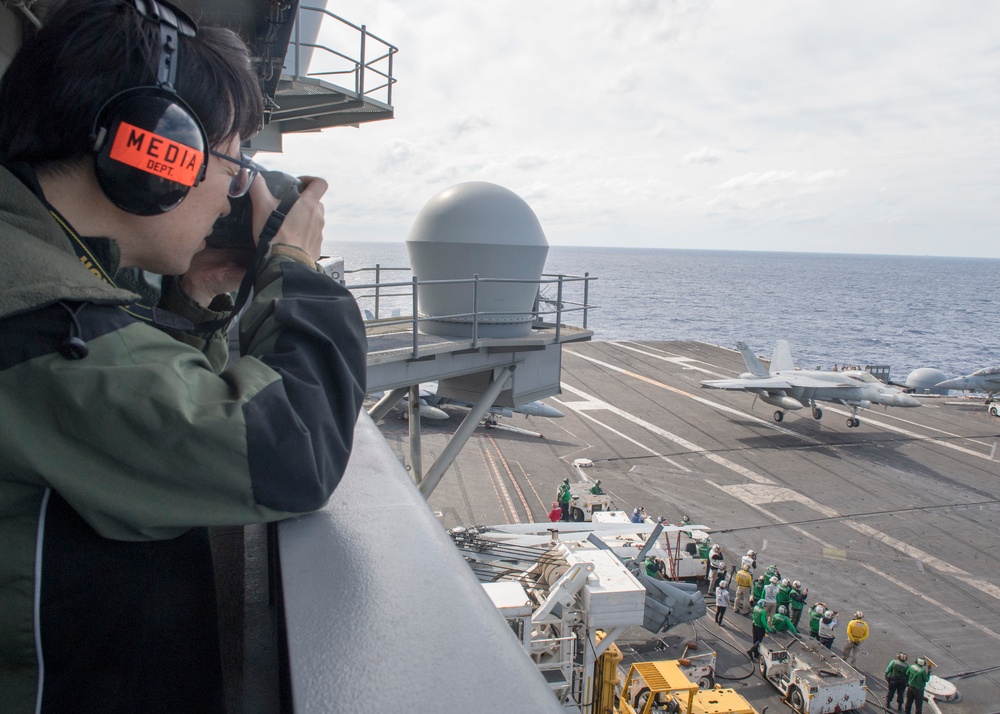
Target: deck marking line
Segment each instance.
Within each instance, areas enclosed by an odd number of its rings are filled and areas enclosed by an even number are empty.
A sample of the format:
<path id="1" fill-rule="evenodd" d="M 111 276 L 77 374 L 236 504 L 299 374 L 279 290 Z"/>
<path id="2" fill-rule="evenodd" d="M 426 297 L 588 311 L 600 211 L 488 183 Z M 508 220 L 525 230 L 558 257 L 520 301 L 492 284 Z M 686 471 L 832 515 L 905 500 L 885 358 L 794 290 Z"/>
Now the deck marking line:
<path id="1" fill-rule="evenodd" d="M 860 561 L 853 561 L 859 565 L 882 577 L 915 596 L 931 604 L 952 616 L 957 618 L 967 625 L 981 631 L 985 634 L 1000 641 L 1000 634 L 948 606 L 929 597 L 920 591 L 876 568 Z M 825 541 L 806 530 L 797 526 L 788 526 L 802 535 L 824 546 L 830 547 Z M 779 520 L 775 514 L 749 503 L 763 514 L 773 520 Z M 725 488 L 717 484 L 713 484 L 719 488 Z"/>
<path id="2" fill-rule="evenodd" d="M 943 441 L 933 436 L 928 436 L 916 433 L 866 416 L 865 423 L 877 425 L 884 429 L 909 437 L 917 441 L 931 442 L 968 455 L 989 460 L 989 456 L 949 442 Z M 839 408 L 823 406 L 825 410 L 848 417 L 851 413 Z M 950 433 L 928 426 L 916 425 L 956 438 L 966 438 L 959 435 Z M 910 424 L 915 424 L 898 417 L 891 417 Z"/>
<path id="3" fill-rule="evenodd" d="M 1000 600 L 1000 588 L 986 581 L 974 577 L 966 571 L 876 529 L 852 519 L 804 495 L 785 487 L 748 484 L 726 485 L 710 482 L 715 486 L 744 503 L 763 512 L 762 503 L 797 502 L 827 517 L 840 519 L 841 523 L 872 539 L 880 542 L 909 557 L 932 567 L 936 570 L 951 575 L 982 592 Z M 798 530 L 797 526 L 789 526 Z"/>
<path id="4" fill-rule="evenodd" d="M 569 404 L 565 404 L 556 399 L 552 400 L 561 405 L 567 406 L 579 412 L 580 416 L 592 421 L 603 428 L 607 430 L 668 463 L 682 471 L 691 472 L 691 469 L 678 462 L 673 460 L 654 449 L 649 447 L 606 424 L 589 415 Z M 580 404 L 576 402 L 572 404 Z"/>
<path id="5" fill-rule="evenodd" d="M 870 423 L 912 438 L 916 440 L 930 441 L 966 454 L 990 460 L 990 457 L 951 443 L 940 441 L 934 438 L 906 430 L 866 416 L 865 423 Z M 723 407 L 691 394 L 617 367 L 583 355 L 569 351 L 569 353 L 581 358 L 652 383 L 679 394 L 708 404 L 715 407 Z M 620 343 L 615 343 L 619 346 L 655 358 L 675 363 L 678 361 L 626 346 Z M 960 435 L 947 432 L 933 427 L 918 425 L 924 428 L 955 438 L 964 438 Z M 768 422 L 732 409 L 725 406 L 722 411 L 731 411 L 742 416 L 750 416 L 768 426 L 776 427 Z M 829 406 L 824 406 L 823 409 L 840 415 L 847 416 L 852 413 Z M 890 417 L 910 424 L 914 423 L 895 416 Z M 799 435 L 778 427 L 778 430 L 798 436 Z M 981 443 L 975 441 L 970 439 L 974 443 Z"/>
<path id="6" fill-rule="evenodd" d="M 497 499 L 503 511 L 503 503 L 500 498 L 501 492 L 514 523 L 521 523 L 520 519 L 513 504 L 512 500 L 496 465 L 493 455 L 485 441 L 480 440 L 481 452 L 487 462 L 490 471 L 491 479 L 494 483 L 494 489 L 497 494 Z M 511 523 L 511 520 L 505 516 L 506 523 Z"/>
<path id="7" fill-rule="evenodd" d="M 568 353 L 601 366 L 653 385 L 681 396 L 688 398 L 722 412 L 728 413 L 743 419 L 750 419 L 766 427 L 813 445 L 825 445 L 821 441 L 791 430 L 755 416 L 749 413 L 696 395 L 634 372 L 629 371 L 612 364 L 598 360 L 588 356 L 568 351 Z"/>
<path id="8" fill-rule="evenodd" d="M 618 346 L 624 349 L 667 362 L 671 363 L 713 376 L 725 377 L 714 371 L 691 364 L 699 361 L 692 358 L 682 357 L 669 357 L 644 350 L 624 342 L 613 342 Z"/>
<path id="9" fill-rule="evenodd" d="M 694 452 L 700 453 L 724 467 L 744 476 L 755 484 L 725 486 L 709 481 L 713 485 L 724 490 L 771 486 L 789 494 L 785 498 L 772 500 L 792 500 L 808 505 L 826 516 L 839 518 L 843 515 L 790 489 L 778 486 L 775 482 L 705 450 L 679 437 L 604 402 L 609 410 L 685 447 Z M 842 522 L 866 536 L 874 538 L 898 551 L 925 562 L 936 569 L 952 574 L 1000 600 L 1000 588 L 987 582 L 975 579 L 967 572 L 875 529 L 845 517 Z M 717 405 L 685 392 L 640 375 L 635 374 L 614 365 L 579 354 L 570 352 L 576 356 L 621 373 L 629 375 L 679 394 L 713 406 Z M 593 402 L 603 401 L 561 382 L 561 387 Z M 954 446 L 934 439 L 911 435 L 946 446 Z M 905 433 L 905 430 L 875 422 L 889 429 Z M 975 453 L 957 446 L 957 450 Z M 758 507 L 747 500 L 748 505 Z"/>
<path id="10" fill-rule="evenodd" d="M 605 409 L 633 423 L 677 444 L 686 450 L 700 455 L 758 484 L 774 484 L 775 482 L 707 450 L 681 437 L 595 397 L 573 387 L 565 383 L 561 383 L 562 389 L 572 392 L 593 402 L 604 404 Z"/>
<path id="11" fill-rule="evenodd" d="M 514 489 L 526 512 L 526 517 L 532 520 L 532 511 L 521 489 L 514 476 L 513 472 L 507 462 L 500 448 L 492 436 L 488 435 L 486 438 L 496 451 L 497 456 L 508 476 Z"/>

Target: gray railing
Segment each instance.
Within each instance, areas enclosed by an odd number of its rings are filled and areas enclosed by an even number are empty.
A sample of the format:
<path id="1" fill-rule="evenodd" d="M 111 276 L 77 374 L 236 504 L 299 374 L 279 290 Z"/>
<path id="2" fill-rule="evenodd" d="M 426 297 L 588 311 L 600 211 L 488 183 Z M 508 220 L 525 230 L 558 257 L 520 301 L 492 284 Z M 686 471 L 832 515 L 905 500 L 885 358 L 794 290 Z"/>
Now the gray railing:
<path id="1" fill-rule="evenodd" d="M 479 323 L 495 318 L 512 321 L 525 320 L 539 326 L 554 327 L 557 342 L 568 315 L 580 314 L 579 328 L 588 329 L 588 312 L 597 307 L 589 303 L 590 283 L 598 278 L 587 273 L 583 275 L 545 274 L 538 280 L 502 278 L 483 278 L 477 274 L 468 279 L 421 280 L 415 275 L 408 281 L 382 282 L 382 273 L 408 271 L 408 268 L 386 268 L 378 264 L 372 268 L 363 268 L 345 271 L 347 275 L 375 272 L 375 283 L 347 284 L 363 309 L 373 300 L 375 311 L 366 314 L 366 323 L 377 322 L 380 326 L 409 325 L 413 335 L 413 358 L 419 358 L 418 329 L 422 322 L 461 321 L 471 324 L 473 349 L 478 346 Z M 525 312 L 480 310 L 479 303 L 481 284 L 536 284 L 538 291 L 532 310 Z M 418 306 L 418 291 L 421 286 L 438 286 L 443 285 L 472 286 L 472 311 L 421 316 Z M 386 298 L 403 298 L 394 303 L 400 313 L 406 300 L 409 313 L 383 317 L 383 303 Z M 545 294 L 546 285 L 555 289 L 555 296 L 551 297 Z M 575 287 L 580 295 L 579 299 L 571 299 L 570 291 Z M 546 322 L 545 316 L 555 316 L 551 322 Z M 551 309 L 544 308 L 543 304 L 551 305 Z"/>
<path id="2" fill-rule="evenodd" d="M 368 96 L 387 105 L 392 105 L 392 87 L 397 81 L 393 76 L 393 58 L 398 48 L 368 31 L 365 25 L 357 25 L 323 8 L 301 5 L 300 9 L 300 22 L 296 23 L 295 33 L 291 39 L 287 56 L 295 60 L 292 66 L 300 73 L 303 66 L 302 57 L 304 48 L 320 50 L 325 58 L 333 58 L 333 69 L 308 72 L 306 76 L 313 77 L 353 75 L 354 92 L 359 96 Z M 303 12 L 318 13 L 339 23 L 338 28 L 358 33 L 358 57 L 353 57 L 326 45 L 308 42 L 302 39 L 301 20 Z"/>

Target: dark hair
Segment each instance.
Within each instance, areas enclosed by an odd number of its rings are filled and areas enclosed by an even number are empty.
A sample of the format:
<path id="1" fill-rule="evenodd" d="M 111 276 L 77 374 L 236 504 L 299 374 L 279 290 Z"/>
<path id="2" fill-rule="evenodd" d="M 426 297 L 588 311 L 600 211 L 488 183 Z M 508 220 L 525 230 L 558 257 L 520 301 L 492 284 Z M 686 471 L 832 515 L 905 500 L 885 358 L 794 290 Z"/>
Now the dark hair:
<path id="1" fill-rule="evenodd" d="M 120 0 L 66 0 L 47 15 L 47 21 L 38 34 L 23 45 L 0 82 L 0 157 L 9 162 L 24 162 L 35 166 L 72 164 L 92 154 L 94 120 L 110 97 L 129 88 L 155 85 L 159 46 L 157 21 L 142 17 L 131 3 Z M 210 146 L 218 146 L 237 136 L 247 139 L 259 129 L 262 117 L 262 99 L 258 79 L 252 68 L 247 47 L 235 33 L 225 28 L 201 27 L 194 38 L 180 36 L 176 90 L 203 124 Z"/>

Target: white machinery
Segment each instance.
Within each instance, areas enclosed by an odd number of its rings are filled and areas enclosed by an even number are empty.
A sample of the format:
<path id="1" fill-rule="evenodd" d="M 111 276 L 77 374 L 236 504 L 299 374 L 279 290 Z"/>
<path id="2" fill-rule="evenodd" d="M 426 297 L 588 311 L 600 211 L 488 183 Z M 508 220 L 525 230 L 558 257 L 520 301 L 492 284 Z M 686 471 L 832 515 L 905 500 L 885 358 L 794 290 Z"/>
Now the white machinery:
<path id="1" fill-rule="evenodd" d="M 571 496 L 570 517 L 573 522 L 589 522 L 593 520 L 595 514 L 610 511 L 614 506 L 610 496 L 604 493 L 597 494 L 591 493 L 589 485 L 583 484 L 573 484 L 570 489 Z"/>
<path id="2" fill-rule="evenodd" d="M 581 534 L 579 524 L 550 523 L 451 529 L 451 538 L 550 686 L 555 696 L 569 710 L 589 714 L 593 711 L 595 661 L 627 627 L 641 626 L 656 634 L 680 623 L 697 619 L 706 613 L 704 598 L 693 585 L 669 583 L 646 576 L 639 567 L 646 549 L 633 550 L 627 563 L 590 530 Z M 654 526 L 655 539 L 663 528 Z"/>
<path id="3" fill-rule="evenodd" d="M 832 652 L 813 640 L 803 640 L 786 633 L 774 633 L 759 645 L 759 666 L 761 674 L 776 687 L 794 711 L 804 714 L 831 714 L 859 709 L 866 704 L 865 677 Z"/>
<path id="4" fill-rule="evenodd" d="M 661 537 L 657 538 L 648 553 L 663 560 L 668 580 L 697 580 L 705 577 L 712 542 L 705 525 L 686 525 L 662 524 Z M 601 535 L 602 540 L 621 557 L 633 557 L 635 552 L 646 544 L 656 524 L 648 518 L 642 523 L 631 525 L 635 532 Z M 624 527 L 632 522 L 627 514 L 621 510 L 593 514 L 593 523 L 612 524 Z"/>

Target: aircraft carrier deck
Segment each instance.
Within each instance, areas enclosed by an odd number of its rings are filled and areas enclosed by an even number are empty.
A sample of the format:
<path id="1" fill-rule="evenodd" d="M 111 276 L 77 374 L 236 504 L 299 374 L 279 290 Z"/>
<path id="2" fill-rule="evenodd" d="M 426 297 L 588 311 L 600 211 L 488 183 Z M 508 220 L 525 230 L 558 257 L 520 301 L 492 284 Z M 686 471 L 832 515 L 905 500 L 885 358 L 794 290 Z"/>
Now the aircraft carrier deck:
<path id="1" fill-rule="evenodd" d="M 758 574 L 771 562 L 809 590 L 809 602 L 823 601 L 839 613 L 841 623 L 833 649 L 839 653 L 846 639 L 845 628 L 856 609 L 864 612 L 871 631 L 856 663 L 871 688 L 864 712 L 881 712 L 886 690 L 882 672 L 898 651 L 928 657 L 939 666 L 932 672 L 956 684 L 962 699 L 937 704 L 943 712 L 1000 712 L 1000 454 L 993 453 L 1000 436 L 1000 419 L 989 416 L 980 400 L 930 397 L 918 409 L 880 408 L 860 412 L 861 428 L 847 428 L 848 408 L 823 403 L 824 419 L 816 422 L 806 410 L 788 414 L 781 424 L 772 421 L 773 407 L 757 402 L 751 394 L 700 389 L 701 380 L 730 377 L 745 371 L 739 352 L 696 342 L 593 342 L 563 345 L 561 395 L 546 400 L 566 415 L 552 420 L 517 416 L 502 423 L 543 433 L 543 439 L 500 429 L 478 429 L 429 499 L 444 526 L 545 521 L 561 479 L 580 480 L 573 459 L 590 458 L 594 465 L 581 472 L 591 481 L 598 479 L 622 511 L 641 505 L 649 516 L 679 522 L 684 515 L 710 526 L 731 564 L 751 547 L 758 552 Z M 714 624 L 710 613 L 692 625 L 680 625 L 658 642 L 638 628 L 618 640 L 628 654 L 649 659 L 679 657 L 683 644 L 697 638 L 718 652 L 720 683 L 736 688 L 759 709 L 785 710 L 774 688 L 755 672 L 744 653 L 750 645 L 750 620 L 729 610 L 723 629 Z M 424 459 L 433 460 L 464 413 L 461 408 L 445 407 L 454 413 L 450 422 L 423 422 Z M 380 428 L 402 459 L 406 455 L 407 424 L 390 413 Z"/>

